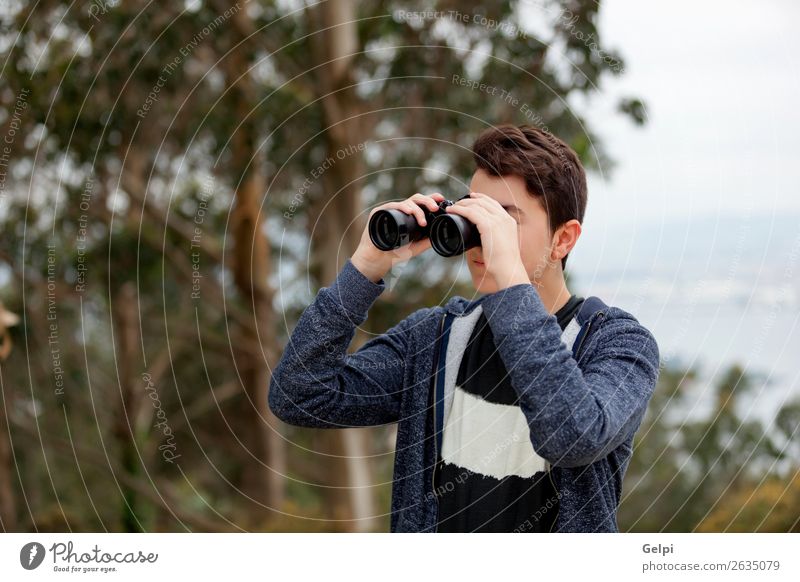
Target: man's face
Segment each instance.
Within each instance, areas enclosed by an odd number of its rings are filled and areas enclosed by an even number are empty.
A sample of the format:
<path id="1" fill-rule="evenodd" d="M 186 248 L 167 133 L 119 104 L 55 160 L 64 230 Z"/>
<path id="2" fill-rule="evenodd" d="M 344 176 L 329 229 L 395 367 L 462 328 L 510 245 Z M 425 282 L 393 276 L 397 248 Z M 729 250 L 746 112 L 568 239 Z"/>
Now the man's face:
<path id="1" fill-rule="evenodd" d="M 483 193 L 498 201 L 517 222 L 517 232 L 521 258 L 527 274 L 534 284 L 540 282 L 548 266 L 552 268 L 554 261 L 550 260 L 552 248 L 547 214 L 539 201 L 527 192 L 524 180 L 518 176 L 499 177 L 491 175 L 479 168 L 474 174 L 470 184 L 470 191 Z M 481 247 L 475 247 L 466 251 L 465 255 L 475 288 L 480 293 L 492 293 L 498 290 L 498 286 L 491 275 L 486 274 Z M 558 261 L 560 267 L 560 257 Z"/>

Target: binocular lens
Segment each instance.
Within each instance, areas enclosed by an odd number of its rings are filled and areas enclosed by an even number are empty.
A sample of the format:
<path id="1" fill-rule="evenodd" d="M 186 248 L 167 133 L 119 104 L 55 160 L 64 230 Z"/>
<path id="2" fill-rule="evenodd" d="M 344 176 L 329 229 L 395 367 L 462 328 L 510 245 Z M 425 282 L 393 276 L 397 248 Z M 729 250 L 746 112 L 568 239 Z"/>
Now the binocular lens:
<path id="1" fill-rule="evenodd" d="M 389 212 L 379 211 L 370 223 L 370 236 L 373 243 L 379 248 L 383 250 L 391 250 L 399 246 L 399 227 L 396 221 Z"/>
<path id="2" fill-rule="evenodd" d="M 432 247 L 439 255 L 447 257 L 455 256 L 464 252 L 465 248 L 465 240 L 469 238 L 468 233 L 471 226 L 463 217 L 451 215 L 436 217 L 431 227 L 431 231 L 430 238 Z"/>

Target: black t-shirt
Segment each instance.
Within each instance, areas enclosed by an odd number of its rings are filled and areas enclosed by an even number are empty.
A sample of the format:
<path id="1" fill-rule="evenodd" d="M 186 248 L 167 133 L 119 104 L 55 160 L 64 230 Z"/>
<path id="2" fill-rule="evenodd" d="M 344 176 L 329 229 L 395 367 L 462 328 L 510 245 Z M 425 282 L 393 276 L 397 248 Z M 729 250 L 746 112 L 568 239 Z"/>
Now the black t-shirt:
<path id="1" fill-rule="evenodd" d="M 458 372 L 452 404 L 445 424 L 436 477 L 436 490 L 439 497 L 438 532 L 546 532 L 552 529 L 558 510 L 558 495 L 544 461 L 533 449 L 526 420 L 518 404 L 518 398 L 496 346 L 485 313 L 480 313 L 464 353 Z M 566 304 L 555 314 L 562 332 L 577 312 L 584 299 L 573 294 Z"/>

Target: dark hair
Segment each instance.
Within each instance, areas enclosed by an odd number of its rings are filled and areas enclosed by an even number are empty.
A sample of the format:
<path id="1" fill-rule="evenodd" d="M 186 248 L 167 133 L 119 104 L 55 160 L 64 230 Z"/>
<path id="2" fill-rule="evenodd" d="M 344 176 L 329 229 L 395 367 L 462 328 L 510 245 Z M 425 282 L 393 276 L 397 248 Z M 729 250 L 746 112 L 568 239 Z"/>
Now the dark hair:
<path id="1" fill-rule="evenodd" d="M 547 131 L 528 125 L 517 126 L 505 124 L 484 130 L 476 139 L 472 148 L 474 161 L 478 168 L 494 176 L 518 176 L 524 179 L 528 192 L 539 200 L 547 214 L 551 236 L 559 226 L 574 218 L 582 223 L 587 203 L 587 185 L 585 172 L 576 153 L 564 142 Z M 562 269 L 566 264 L 568 254 L 562 258 Z"/>

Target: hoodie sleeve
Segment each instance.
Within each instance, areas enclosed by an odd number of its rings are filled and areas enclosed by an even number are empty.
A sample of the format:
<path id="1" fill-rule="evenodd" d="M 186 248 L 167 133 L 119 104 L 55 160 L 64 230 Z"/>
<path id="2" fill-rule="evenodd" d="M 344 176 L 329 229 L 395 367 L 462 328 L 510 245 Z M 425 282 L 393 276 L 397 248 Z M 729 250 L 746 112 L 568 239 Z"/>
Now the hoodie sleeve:
<path id="1" fill-rule="evenodd" d="M 527 420 L 534 449 L 554 466 L 572 467 L 590 464 L 606 456 L 638 430 L 657 381 L 660 357 L 655 337 L 633 318 L 599 318 L 593 324 L 598 326 L 588 337 L 582 357 L 587 359 L 580 369 L 570 350 L 561 340 L 561 330 L 554 315 L 547 312 L 535 288 L 529 284 L 518 284 L 496 292 L 485 299 L 484 308 L 500 355 L 509 373 L 512 385 L 519 396 L 520 406 Z"/>
<path id="2" fill-rule="evenodd" d="M 332 285 L 320 289 L 315 299 L 303 312 L 271 377 L 268 398 L 269 407 L 277 417 L 290 424 L 309 427 L 335 428 L 378 425 L 398 421 L 404 380 L 408 330 L 411 324 L 422 315 L 423 310 L 419 310 L 383 334 L 370 339 L 353 354 L 346 353 L 358 326 L 364 322 L 369 308 L 385 288 L 384 280 L 375 283 L 362 274 L 348 259 Z"/>

